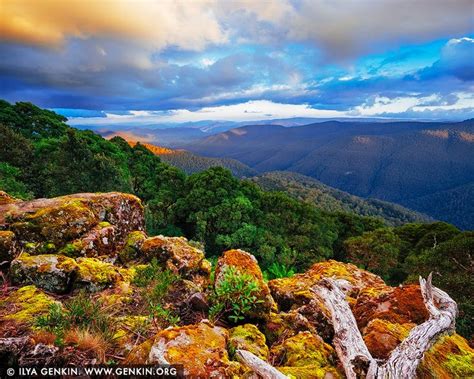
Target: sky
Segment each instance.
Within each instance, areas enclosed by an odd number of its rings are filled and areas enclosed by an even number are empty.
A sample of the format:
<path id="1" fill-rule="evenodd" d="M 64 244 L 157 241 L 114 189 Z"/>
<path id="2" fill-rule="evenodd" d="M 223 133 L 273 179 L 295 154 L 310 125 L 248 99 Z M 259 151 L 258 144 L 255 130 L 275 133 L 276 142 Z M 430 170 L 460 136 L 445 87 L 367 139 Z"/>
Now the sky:
<path id="1" fill-rule="evenodd" d="M 474 3 L 470 0 L 221 0 L 158 0 L 0 0 L 0 97 L 10 102 L 29 101 L 67 116 L 72 124 L 109 125 L 222 120 L 243 121 L 298 117 L 373 117 L 419 119 L 460 120 L 474 117 Z"/>

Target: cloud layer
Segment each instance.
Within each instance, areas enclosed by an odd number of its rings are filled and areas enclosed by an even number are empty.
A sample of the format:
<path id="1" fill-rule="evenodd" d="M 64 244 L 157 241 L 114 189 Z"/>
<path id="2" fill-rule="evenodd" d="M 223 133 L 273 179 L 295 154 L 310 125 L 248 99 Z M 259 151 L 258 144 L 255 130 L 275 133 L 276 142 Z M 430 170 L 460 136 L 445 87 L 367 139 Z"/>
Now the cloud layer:
<path id="1" fill-rule="evenodd" d="M 268 104 L 289 104 L 304 115 L 309 109 L 317 113 L 388 115 L 403 113 L 412 117 L 464 117 L 473 111 L 472 98 L 466 95 L 473 92 L 474 33 L 471 0 L 444 1 L 440 0 L 386 0 L 334 1 L 320 0 L 223 1 L 211 0 L 182 1 L 122 0 L 3 0 L 1 9 L 0 46 L 2 57 L 0 64 L 1 96 L 10 101 L 28 100 L 50 108 L 75 108 L 99 111 L 147 110 L 152 111 L 187 110 L 194 114 L 202 108 L 223 109 L 233 115 L 231 106 L 238 104 L 260 104 L 263 115 Z M 432 100 L 423 110 L 415 108 L 424 105 L 428 98 Z M 457 103 L 457 109 L 448 108 Z"/>

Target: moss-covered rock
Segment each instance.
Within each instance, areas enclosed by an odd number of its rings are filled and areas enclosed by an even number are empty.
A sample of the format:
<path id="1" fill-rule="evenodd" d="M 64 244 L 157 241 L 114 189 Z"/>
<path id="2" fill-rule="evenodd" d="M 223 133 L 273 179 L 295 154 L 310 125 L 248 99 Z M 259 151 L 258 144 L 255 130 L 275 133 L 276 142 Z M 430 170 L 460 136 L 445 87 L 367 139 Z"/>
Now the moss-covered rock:
<path id="1" fill-rule="evenodd" d="M 182 237 L 165 237 L 160 235 L 155 237 L 147 238 L 143 243 L 141 247 L 141 252 L 144 260 L 151 261 L 154 257 L 167 268 L 185 278 L 191 279 L 196 274 L 202 273 L 202 262 L 205 260 L 203 251 L 189 244 L 186 238 Z"/>
<path id="2" fill-rule="evenodd" d="M 12 320 L 21 323 L 31 323 L 39 316 L 48 312 L 49 308 L 52 304 L 57 303 L 52 297 L 46 294 L 33 285 L 28 285 L 10 293 L 6 298 L 0 300 L 0 319 L 7 320 Z"/>
<path id="3" fill-rule="evenodd" d="M 26 285 L 33 284 L 50 292 L 57 293 L 65 293 L 70 289 L 78 267 L 74 260 L 65 256 L 50 254 L 31 256 L 27 253 L 23 253 L 11 262 L 10 275 L 13 283 L 17 284 Z"/>
<path id="4" fill-rule="evenodd" d="M 146 238 L 146 234 L 142 231 L 134 231 L 129 233 L 122 248 L 118 253 L 120 261 L 124 264 L 126 264 L 132 261 L 140 259 L 140 250 L 142 245 Z"/>
<path id="5" fill-rule="evenodd" d="M 271 280 L 268 284 L 274 299 L 282 310 L 288 310 L 308 303 L 314 298 L 314 294 L 309 290 L 323 278 L 343 279 L 348 281 L 353 289 L 347 294 L 350 296 L 356 296 L 358 292 L 367 287 L 377 288 L 379 287 L 383 288 L 387 287 L 381 278 L 364 270 L 362 270 L 353 265 L 331 260 L 317 263 L 304 273 L 295 275 L 291 277 Z"/>
<path id="6" fill-rule="evenodd" d="M 77 275 L 74 285 L 77 288 L 84 288 L 91 292 L 96 292 L 104 289 L 112 285 L 122 279 L 129 282 L 132 277 L 129 270 L 120 268 L 96 258 L 78 258 L 76 261 L 78 266 Z"/>
<path id="7" fill-rule="evenodd" d="M 266 339 L 264 334 L 253 324 L 243 324 L 245 325 L 240 325 L 229 330 L 228 350 L 232 359 L 236 350 L 241 349 L 249 351 L 264 360 L 268 360 L 269 352 L 268 346 L 266 344 Z"/>
<path id="8" fill-rule="evenodd" d="M 258 291 L 254 294 L 259 302 L 258 306 L 246 315 L 251 318 L 259 318 L 264 319 L 269 316 L 271 310 L 276 310 L 276 305 L 271 296 L 267 283 L 263 280 L 263 276 L 261 270 L 255 257 L 251 254 L 242 250 L 237 250 L 236 249 L 226 251 L 218 260 L 215 273 L 214 286 L 217 291 L 220 285 L 221 286 L 224 280 L 226 270 L 230 268 L 235 269 L 237 273 L 249 275 L 258 285 Z"/>
<path id="9" fill-rule="evenodd" d="M 20 247 L 14 233 L 10 231 L 0 231 L 0 263 L 5 262 L 3 261 L 10 262 L 16 257 L 20 250 Z"/>
<path id="10" fill-rule="evenodd" d="M 227 351 L 228 332 L 223 328 L 211 325 L 202 321 L 200 324 L 181 327 L 169 328 L 159 332 L 156 336 L 148 358 L 148 363 L 153 364 L 167 362 L 171 364 L 181 364 L 184 368 L 184 374 L 186 377 L 199 378 L 214 378 L 229 377 L 228 372 L 230 369 Z"/>
<path id="11" fill-rule="evenodd" d="M 390 322 L 399 324 L 412 323 L 419 324 L 425 321 L 429 316 L 425 306 L 419 285 L 407 285 L 394 288 L 389 287 L 375 294 L 370 287 L 368 291 L 361 291 L 353 308 L 354 315 L 360 328 L 364 328 L 372 319 L 382 319 Z"/>
<path id="12" fill-rule="evenodd" d="M 447 335 L 440 338 L 425 355 L 417 370 L 417 377 L 421 379 L 436 378 L 474 378 L 474 350 L 468 344 L 464 338 L 456 334 L 449 336 Z"/>
<path id="13" fill-rule="evenodd" d="M 115 249 L 108 249 L 113 241 L 118 249 L 125 243 L 125 239 L 130 232 L 144 229 L 144 213 L 142 203 L 137 197 L 127 194 L 113 192 L 101 194 L 88 193 L 65 196 L 49 199 L 38 199 L 30 201 L 22 201 L 12 202 L 0 205 L 0 229 L 13 231 L 16 235 L 18 240 L 24 245 L 31 242 L 52 243 L 58 249 L 65 249 L 70 252 L 88 250 L 85 254 L 95 256 L 111 250 L 115 253 Z M 99 248 L 99 253 L 93 250 Z"/>
<path id="14" fill-rule="evenodd" d="M 271 361 L 275 363 L 278 369 L 287 375 L 290 374 L 299 378 L 323 378 L 327 375 L 333 375 L 333 377 L 339 377 L 340 375 L 335 367 L 336 361 L 336 355 L 334 349 L 328 344 L 323 341 L 321 337 L 309 332 L 301 332 L 296 335 L 286 339 L 282 342 L 273 346 L 270 351 L 271 357 Z"/>
<path id="15" fill-rule="evenodd" d="M 114 226 L 107 222 L 101 222 L 90 230 L 83 236 L 65 245 L 61 251 L 63 254 L 74 257 L 95 257 L 105 255 L 114 256 L 116 251 L 115 246 L 115 226 Z"/>
<path id="16" fill-rule="evenodd" d="M 387 359 L 392 351 L 398 346 L 400 342 L 408 336 L 409 332 L 416 324 L 402 324 L 392 323 L 388 321 L 379 319 L 373 319 L 364 330 L 364 333 L 363 337 L 366 345 L 373 357 L 377 359 Z"/>

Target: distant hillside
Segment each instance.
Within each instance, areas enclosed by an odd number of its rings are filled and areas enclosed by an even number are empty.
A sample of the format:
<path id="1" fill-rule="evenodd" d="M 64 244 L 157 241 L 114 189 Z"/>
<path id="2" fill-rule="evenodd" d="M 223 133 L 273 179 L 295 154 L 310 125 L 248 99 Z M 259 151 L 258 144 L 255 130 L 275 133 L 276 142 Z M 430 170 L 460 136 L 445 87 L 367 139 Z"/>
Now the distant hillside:
<path id="1" fill-rule="evenodd" d="M 430 217 L 410 210 L 401 206 L 391 203 L 375 199 L 364 199 L 330 187 L 315 179 L 297 173 L 289 172 L 278 171 L 262 174 L 251 179 L 265 190 L 273 190 L 284 191 L 299 200 L 313 203 L 319 208 L 329 212 L 335 212 L 339 211 L 352 212 L 364 216 L 372 216 L 382 218 L 388 225 L 399 225 L 409 222 L 420 222 L 433 221 Z"/>
<path id="2" fill-rule="evenodd" d="M 227 158 L 215 158 L 203 157 L 196 155 L 184 150 L 175 150 L 147 143 L 139 142 L 149 150 L 160 157 L 162 161 L 163 161 L 181 169 L 188 174 L 204 171 L 211 167 L 221 167 L 229 169 L 234 176 L 241 178 L 254 176 L 257 172 L 246 165 L 236 160 Z M 131 146 L 133 146 L 138 142 L 128 141 Z"/>
<path id="3" fill-rule="evenodd" d="M 365 198 L 371 197 L 397 203 L 428 214 L 433 217 L 467 228 L 474 228 L 474 223 L 469 215 L 469 208 L 473 201 L 462 189 L 470 189 L 474 181 L 474 124 L 473 119 L 457 123 L 423 122 L 390 122 L 384 123 L 362 122 L 326 122 L 290 128 L 274 125 L 252 125 L 235 129 L 208 137 L 189 145 L 186 148 L 201 155 L 234 158 L 262 173 L 272 171 L 291 171 L 313 177 L 328 185 Z M 430 199 L 441 199 L 451 206 L 447 209 Z M 456 196 L 451 200 L 446 196 Z"/>

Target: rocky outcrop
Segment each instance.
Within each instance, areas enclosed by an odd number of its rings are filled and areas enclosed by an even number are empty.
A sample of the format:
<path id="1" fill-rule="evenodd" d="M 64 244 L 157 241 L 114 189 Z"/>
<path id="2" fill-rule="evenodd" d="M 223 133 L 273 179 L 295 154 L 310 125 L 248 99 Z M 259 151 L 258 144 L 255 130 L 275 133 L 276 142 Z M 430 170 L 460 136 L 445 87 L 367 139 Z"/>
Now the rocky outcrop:
<path id="1" fill-rule="evenodd" d="M 144 221 L 143 207 L 137 197 L 116 193 L 103 194 L 82 194 L 23 202 L 0 195 L 0 271 L 5 280 L 0 295 L 0 360 L 14 364 L 78 365 L 112 361 L 125 364 L 146 364 L 169 363 L 182 365 L 186 376 L 196 378 L 256 378 L 257 373 L 278 378 L 341 378 L 345 376 L 338 343 L 343 333 L 335 327 L 333 309 L 321 293 L 331 294 L 328 283 L 334 283 L 343 290 L 342 301 L 353 318 L 353 325 L 368 353 L 381 364 L 394 353 L 414 329 L 427 322 L 443 304 L 436 303 L 429 310 L 419 285 L 387 286 L 380 277 L 349 264 L 333 261 L 315 263 L 308 271 L 290 277 L 272 280 L 266 284 L 255 256 L 242 250 L 228 250 L 218 258 L 214 276 L 203 251 L 184 237 L 147 236 L 143 229 Z M 461 336 L 449 333 L 440 337 L 436 336 L 417 367 L 416 376 L 420 378 L 455 378 L 474 377 L 474 352 Z M 237 303 L 243 309 L 236 318 L 218 316 L 223 302 L 230 315 Z M 234 288 L 236 284 L 251 291 L 250 297 Z M 238 278 L 236 282 L 229 281 L 229 272 Z"/>
<path id="2" fill-rule="evenodd" d="M 0 230 L 7 230 L 12 231 L 22 246 L 30 244 L 30 253 L 61 250 L 65 253 L 77 256 L 108 254 L 115 253 L 113 242 L 118 248 L 123 245 L 128 234 L 135 230 L 143 230 L 144 226 L 143 207 L 140 200 L 132 195 L 117 193 L 96 194 L 86 193 L 74 195 L 64 196 L 51 199 L 41 199 L 26 201 L 7 202 L 0 205 Z"/>

